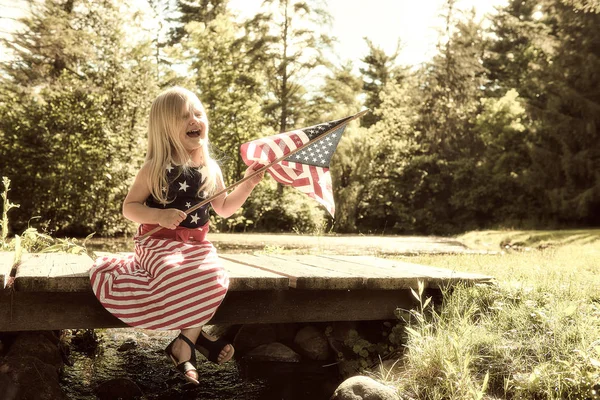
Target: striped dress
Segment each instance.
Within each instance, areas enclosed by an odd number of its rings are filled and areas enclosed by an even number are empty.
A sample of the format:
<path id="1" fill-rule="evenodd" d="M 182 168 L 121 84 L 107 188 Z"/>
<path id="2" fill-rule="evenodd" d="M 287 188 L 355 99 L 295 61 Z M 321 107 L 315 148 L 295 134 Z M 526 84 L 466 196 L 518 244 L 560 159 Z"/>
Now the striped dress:
<path id="1" fill-rule="evenodd" d="M 134 239 L 135 251 L 130 255 L 111 255 L 98 258 L 89 273 L 93 291 L 100 302 L 109 312 L 130 326 L 148 329 L 163 330 L 183 329 L 203 326 L 210 320 L 225 297 L 229 282 L 228 276 L 221 266 L 215 248 L 205 237 L 208 230 L 208 213 L 202 209 L 188 217 L 176 230 L 163 229 L 149 237 L 141 238 L 143 234 L 153 229 L 156 225 L 141 225 Z M 178 198 L 166 206 L 180 208 L 181 203 L 194 205 L 203 198 L 195 198 L 200 178 L 175 173 L 170 179 L 169 193 L 174 188 L 184 187 L 183 193 L 173 193 Z M 194 228 L 194 224 L 204 224 Z M 147 205 L 152 206 L 150 201 L 146 201 Z M 191 186 L 193 180 L 196 184 Z"/>

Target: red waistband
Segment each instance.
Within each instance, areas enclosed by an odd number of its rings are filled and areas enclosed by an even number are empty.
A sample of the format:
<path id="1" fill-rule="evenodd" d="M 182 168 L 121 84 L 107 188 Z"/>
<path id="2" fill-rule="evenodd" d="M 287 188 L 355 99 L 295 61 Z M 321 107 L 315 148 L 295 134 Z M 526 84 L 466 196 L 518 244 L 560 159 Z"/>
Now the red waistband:
<path id="1" fill-rule="evenodd" d="M 163 228 L 151 235 L 151 237 L 172 239 L 184 242 L 192 241 L 199 242 L 204 241 L 209 229 L 209 225 L 208 221 L 205 225 L 199 228 L 193 229 L 182 227 L 178 227 L 172 230 L 171 229 Z M 160 226 L 153 224 L 140 224 L 138 235 L 143 235 Z"/>

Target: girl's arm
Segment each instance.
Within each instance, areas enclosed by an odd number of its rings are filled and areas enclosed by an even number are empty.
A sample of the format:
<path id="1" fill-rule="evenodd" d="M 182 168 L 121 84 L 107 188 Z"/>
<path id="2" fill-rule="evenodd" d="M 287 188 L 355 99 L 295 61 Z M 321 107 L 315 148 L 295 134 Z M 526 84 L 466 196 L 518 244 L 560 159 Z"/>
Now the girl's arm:
<path id="1" fill-rule="evenodd" d="M 264 175 L 264 171 L 238 186 L 229 194 L 226 193 L 218 197 L 211 201 L 211 204 L 216 213 L 222 217 L 226 218 L 230 216 L 238 210 L 246 200 L 256 185 L 260 182 Z M 217 183 L 216 192 L 223 190 L 225 186 L 220 168 L 217 167 Z M 245 177 L 255 172 L 255 169 L 258 169 L 262 166 L 256 162 L 245 170 L 244 178 Z"/>
<path id="2" fill-rule="evenodd" d="M 185 212 L 177 209 L 160 209 L 148 207 L 144 204 L 146 199 L 150 196 L 150 189 L 148 185 L 148 169 L 147 164 L 145 164 L 138 173 L 123 203 L 123 215 L 130 220 L 142 224 L 157 224 L 165 228 L 171 229 L 175 229 L 187 216 Z"/>

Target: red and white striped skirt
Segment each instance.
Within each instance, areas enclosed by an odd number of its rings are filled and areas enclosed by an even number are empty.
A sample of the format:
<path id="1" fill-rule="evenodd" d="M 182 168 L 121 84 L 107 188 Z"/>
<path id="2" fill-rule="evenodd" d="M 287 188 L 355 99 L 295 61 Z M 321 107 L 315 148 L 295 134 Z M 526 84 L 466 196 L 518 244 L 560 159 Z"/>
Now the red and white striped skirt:
<path id="1" fill-rule="evenodd" d="M 142 239 L 141 235 L 155 227 L 151 225 L 142 225 L 134 239 L 135 245 L 135 253 L 128 256 L 113 255 L 98 258 L 90 272 L 91 285 L 96 296 L 104 307 L 112 314 L 130 326 L 148 329 L 163 330 L 172 330 L 204 326 L 212 317 L 225 296 L 229 282 L 228 276 L 221 266 L 215 249 L 211 243 L 205 239 L 209 224 L 199 229 L 178 228 L 174 230 L 163 229 L 156 234 Z"/>

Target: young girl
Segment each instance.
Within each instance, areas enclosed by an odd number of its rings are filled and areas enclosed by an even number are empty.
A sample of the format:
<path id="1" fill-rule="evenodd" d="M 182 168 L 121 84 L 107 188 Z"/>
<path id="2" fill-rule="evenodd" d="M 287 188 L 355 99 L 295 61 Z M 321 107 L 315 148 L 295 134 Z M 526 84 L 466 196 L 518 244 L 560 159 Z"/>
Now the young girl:
<path id="1" fill-rule="evenodd" d="M 180 330 L 180 334 L 164 350 L 188 381 L 198 384 L 195 353 L 196 348 L 211 361 L 222 363 L 228 361 L 235 351 L 230 344 L 202 333 L 202 328 L 214 314 L 225 296 L 228 286 L 228 277 L 220 265 L 214 247 L 205 239 L 209 225 L 208 205 L 188 215 L 184 211 L 225 188 L 221 171 L 208 152 L 208 120 L 202 104 L 192 92 L 178 86 L 162 92 L 153 102 L 149 119 L 148 148 L 145 162 L 135 179 L 123 204 L 123 216 L 140 224 L 136 237 L 134 254 L 126 258 L 116 256 L 99 258 L 90 272 L 91 282 L 94 293 L 106 309 L 128 325 L 147 329 Z M 263 177 L 261 173 L 240 185 L 230 194 L 224 194 L 212 200 L 211 204 L 216 213 L 224 217 L 232 215 L 244 202 Z M 148 237 L 141 236 L 159 226 L 164 228 Z M 259 167 L 255 163 L 245 171 L 246 177 Z"/>

